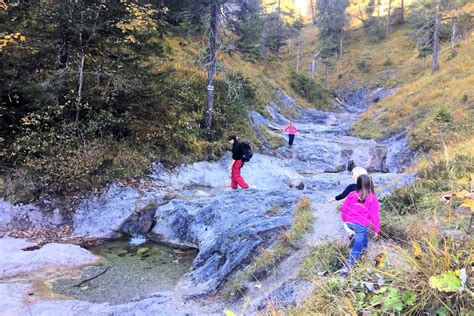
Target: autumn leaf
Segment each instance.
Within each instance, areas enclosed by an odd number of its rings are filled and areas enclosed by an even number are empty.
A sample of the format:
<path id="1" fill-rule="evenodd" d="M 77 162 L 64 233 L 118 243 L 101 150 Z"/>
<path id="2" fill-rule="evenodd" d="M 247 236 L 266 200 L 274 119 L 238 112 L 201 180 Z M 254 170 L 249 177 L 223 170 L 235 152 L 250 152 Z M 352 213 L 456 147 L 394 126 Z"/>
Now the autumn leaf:
<path id="1" fill-rule="evenodd" d="M 236 314 L 232 311 L 227 309 L 222 312 L 227 316 L 236 316 Z"/>
<path id="2" fill-rule="evenodd" d="M 438 276 L 434 276 L 430 277 L 429 282 L 430 286 L 433 288 L 443 292 L 455 292 L 459 290 L 461 286 L 461 279 L 459 278 L 460 270 L 454 271 L 448 271 L 443 274 Z"/>
<path id="3" fill-rule="evenodd" d="M 462 204 L 461 203 L 461 207 L 468 208 L 474 213 L 474 199 L 470 198 L 466 198 Z"/>

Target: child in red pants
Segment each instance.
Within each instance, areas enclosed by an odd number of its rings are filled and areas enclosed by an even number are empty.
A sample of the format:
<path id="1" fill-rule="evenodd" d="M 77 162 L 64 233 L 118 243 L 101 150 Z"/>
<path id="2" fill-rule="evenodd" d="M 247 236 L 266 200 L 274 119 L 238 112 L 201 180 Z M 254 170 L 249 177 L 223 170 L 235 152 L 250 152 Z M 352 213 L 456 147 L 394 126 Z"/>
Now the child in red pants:
<path id="1" fill-rule="evenodd" d="M 244 179 L 241 175 L 241 168 L 243 167 L 244 163 L 242 159 L 243 151 L 242 146 L 238 139 L 234 134 L 228 137 L 229 144 L 232 144 L 232 161 L 228 168 L 231 173 L 231 185 L 232 189 L 236 189 L 240 186 L 241 188 L 245 189 L 249 188 L 248 184 L 246 183 Z"/>

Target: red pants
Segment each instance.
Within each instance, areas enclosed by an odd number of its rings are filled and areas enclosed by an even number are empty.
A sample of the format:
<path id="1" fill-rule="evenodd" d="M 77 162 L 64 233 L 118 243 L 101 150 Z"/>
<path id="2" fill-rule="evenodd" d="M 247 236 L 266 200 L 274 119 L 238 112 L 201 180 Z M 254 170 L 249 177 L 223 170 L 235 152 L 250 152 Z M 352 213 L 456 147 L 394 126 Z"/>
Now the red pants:
<path id="1" fill-rule="evenodd" d="M 246 189 L 249 187 L 243 178 L 240 173 L 243 166 L 243 162 L 240 160 L 236 160 L 232 168 L 231 177 L 231 185 L 232 189 L 237 189 L 239 185 L 242 188 Z"/>

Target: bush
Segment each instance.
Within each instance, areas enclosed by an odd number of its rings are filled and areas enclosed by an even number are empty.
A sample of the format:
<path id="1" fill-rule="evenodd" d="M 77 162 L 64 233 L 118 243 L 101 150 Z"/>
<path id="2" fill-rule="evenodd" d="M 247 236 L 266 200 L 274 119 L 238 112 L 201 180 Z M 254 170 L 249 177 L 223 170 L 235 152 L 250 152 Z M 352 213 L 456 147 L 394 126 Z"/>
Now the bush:
<path id="1" fill-rule="evenodd" d="M 416 227 L 416 233 L 406 241 L 409 247 L 404 248 L 390 243 L 391 253 L 380 253 L 376 255 L 373 262 L 362 260 L 357 267 L 352 268 L 349 278 L 342 279 L 332 274 L 315 279 L 314 292 L 298 307 L 290 310 L 290 315 L 308 315 L 317 314 L 322 311 L 326 314 L 336 315 L 351 314 L 357 315 L 362 314 L 396 314 L 419 315 L 423 314 L 436 315 L 460 315 L 467 314 L 474 307 L 469 288 L 472 284 L 473 273 L 470 268 L 474 262 L 471 254 L 474 250 L 474 244 L 472 240 L 445 238 L 439 236 L 437 230 L 428 226 Z"/>
<path id="2" fill-rule="evenodd" d="M 386 23 L 384 19 L 372 16 L 371 16 L 365 24 L 364 26 L 366 30 L 366 33 L 368 41 L 374 43 L 378 42 L 386 38 Z"/>
<path id="3" fill-rule="evenodd" d="M 391 59 L 389 58 L 388 58 L 384 61 L 383 66 L 388 67 L 394 66 L 393 65 L 393 63 Z"/>
<path id="4" fill-rule="evenodd" d="M 451 121 L 451 115 L 449 111 L 446 107 L 442 107 L 436 112 L 435 117 L 435 119 L 440 122 L 447 123 Z"/>
<path id="5" fill-rule="evenodd" d="M 44 193 L 52 196 L 79 195 L 118 179 L 140 177 L 152 161 L 158 160 L 168 165 L 218 158 L 229 146 L 224 140 L 226 134 L 236 134 L 250 141 L 256 141 L 248 122 L 247 109 L 251 106 L 257 109 L 260 104 L 259 97 L 252 82 L 239 73 L 230 73 L 226 79 L 216 79 L 215 110 L 213 129 L 210 134 L 203 133 L 200 126 L 204 110 L 206 77 L 202 75 L 191 76 L 191 73 L 170 68 L 162 71 L 159 76 L 148 84 L 148 98 L 137 98 L 133 101 L 123 97 L 128 106 L 122 113 L 101 109 L 95 110 L 93 106 L 84 108 L 78 124 L 71 120 L 67 113 L 58 106 L 44 107 L 22 118 L 23 130 L 6 149 L 6 178 L 13 177 L 15 169 L 21 169 L 20 179 L 7 182 L 14 186 L 4 190 L 2 195 L 16 202 L 31 202 Z"/>
<path id="6" fill-rule="evenodd" d="M 358 70 L 364 73 L 369 73 L 370 71 L 370 65 L 368 61 L 366 60 L 360 60 L 359 62 L 358 60 L 356 67 L 357 65 Z"/>
<path id="7" fill-rule="evenodd" d="M 291 82 L 290 86 L 296 93 L 305 99 L 309 102 L 319 105 L 317 107 L 325 109 L 330 108 L 331 104 L 330 101 L 331 93 L 313 80 L 309 77 L 303 74 L 293 73 L 291 78 Z"/>
<path id="8" fill-rule="evenodd" d="M 459 181 L 470 177 L 474 172 L 474 157 L 467 155 L 456 155 L 448 164 L 442 160 L 436 160 L 428 163 L 419 169 L 419 179 L 412 185 L 398 189 L 392 194 L 383 199 L 382 210 L 390 214 L 404 215 L 417 213 L 426 215 L 427 213 L 435 210 L 438 212 L 443 211 L 448 212 L 447 206 L 441 203 L 440 197 L 447 192 L 455 192 L 461 190 L 469 190 L 468 184 Z"/>

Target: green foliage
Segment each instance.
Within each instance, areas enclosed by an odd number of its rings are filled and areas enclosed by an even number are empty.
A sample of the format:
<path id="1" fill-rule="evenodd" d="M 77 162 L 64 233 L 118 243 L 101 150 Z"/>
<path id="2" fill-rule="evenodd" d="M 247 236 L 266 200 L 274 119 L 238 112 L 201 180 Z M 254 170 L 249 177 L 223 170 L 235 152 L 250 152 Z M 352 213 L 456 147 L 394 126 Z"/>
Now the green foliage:
<path id="1" fill-rule="evenodd" d="M 450 110 L 445 107 L 441 107 L 437 112 L 436 111 L 435 118 L 437 121 L 447 123 L 451 121 L 451 115 L 449 111 Z"/>
<path id="2" fill-rule="evenodd" d="M 358 70 L 364 73 L 369 73 L 370 71 L 370 63 L 366 60 L 365 59 L 363 60 L 358 61 L 356 67 L 357 65 Z"/>
<path id="3" fill-rule="evenodd" d="M 366 27 L 366 31 L 365 33 L 369 42 L 375 43 L 380 41 L 386 38 L 386 23 L 387 23 L 385 19 L 376 17 L 371 15 L 364 25 L 365 29 Z"/>
<path id="4" fill-rule="evenodd" d="M 227 73 L 215 80 L 215 119 L 212 133 L 204 134 L 200 128 L 204 109 L 207 79 L 203 73 L 181 68 L 172 63 L 172 49 L 165 44 L 161 31 L 168 30 L 165 20 L 170 18 L 164 10 L 128 3 L 87 4 L 78 1 L 49 4 L 42 2 L 22 2 L 8 11 L 1 10 L 2 18 L 14 21 L 8 25 L 9 31 L 17 30 L 25 34 L 26 40 L 6 48 L 3 53 L 4 71 L 2 78 L 6 88 L 2 92 L 2 104 L 0 108 L 0 139 L 2 143 L 1 171 L 3 176 L 11 186 L 2 193 L 16 202 L 33 200 L 42 194 L 57 196 L 80 194 L 120 178 L 132 178 L 142 175 L 151 161 L 158 160 L 166 164 L 175 164 L 203 159 L 215 159 L 228 147 L 223 137 L 229 132 L 254 142 L 246 113 L 249 108 L 259 108 L 262 103 L 252 82 L 240 73 Z M 83 86 L 79 94 L 81 54 L 85 55 L 83 73 Z M 50 61 L 65 59 L 59 64 Z"/>
<path id="5" fill-rule="evenodd" d="M 469 155 L 456 155 L 448 164 L 442 160 L 437 160 L 429 162 L 424 166 L 419 168 L 419 178 L 415 183 L 409 186 L 398 189 L 392 194 L 386 197 L 382 201 L 382 211 L 391 219 L 383 223 L 383 229 L 388 235 L 401 237 L 405 234 L 398 226 L 402 226 L 400 215 L 419 215 L 425 218 L 431 213 L 442 214 L 446 214 L 450 213 L 449 206 L 444 204 L 440 201 L 440 197 L 447 192 L 456 192 L 462 190 L 470 190 L 467 185 L 458 180 L 469 178 L 474 172 L 474 158 Z M 456 223 L 456 229 L 469 230 L 469 219 L 459 212 L 459 221 L 453 221 L 452 225 Z M 460 205 L 463 201 L 457 201 L 452 207 Z"/>
<path id="6" fill-rule="evenodd" d="M 262 127 L 261 130 L 266 140 L 267 141 L 265 145 L 269 148 L 271 149 L 275 149 L 284 146 L 285 143 L 283 139 L 279 136 L 273 134 L 269 131 L 267 127 Z"/>
<path id="7" fill-rule="evenodd" d="M 330 98 L 331 100 L 331 93 L 325 89 L 319 84 L 309 77 L 303 74 L 293 72 L 290 85 L 293 90 L 298 94 L 309 102 L 316 104 L 318 108 L 327 109 L 331 108 Z"/>
<path id="8" fill-rule="evenodd" d="M 241 2 L 240 10 L 236 11 L 237 18 L 231 22 L 232 29 L 239 38 L 236 41 L 236 46 L 239 51 L 243 53 L 245 58 L 252 60 L 257 60 L 262 58 L 263 51 L 261 43 L 261 38 L 265 21 L 265 16 L 264 18 L 259 2 L 246 0 Z"/>
<path id="9" fill-rule="evenodd" d="M 348 0 L 325 0 L 323 1 L 317 1 L 317 17 L 318 15 L 317 23 L 320 32 L 319 36 L 322 48 L 321 57 L 326 59 L 334 55 L 339 45 L 340 36 L 342 36 L 344 27 L 347 22 L 346 8 L 350 5 Z"/>
<path id="10" fill-rule="evenodd" d="M 407 20 L 412 28 L 408 35 L 416 44 L 419 53 L 419 57 L 425 57 L 431 54 L 433 50 L 433 40 L 435 15 L 437 6 L 439 6 L 440 14 L 442 17 L 445 11 L 455 9 L 462 6 L 466 3 L 463 1 L 453 0 L 455 1 L 421 1 L 414 4 L 408 14 Z M 439 36 L 440 41 L 446 41 L 450 40 L 452 31 L 451 27 L 454 20 L 443 19 L 443 22 L 440 27 Z M 469 26 L 468 18 L 462 13 L 455 19 L 457 20 L 458 34 L 464 34 L 468 32 Z"/>
<path id="11" fill-rule="evenodd" d="M 309 279 L 314 280 L 314 289 L 312 294 L 300 307 L 290 310 L 290 315 L 308 315 L 317 313 L 323 310 L 328 314 L 415 314 L 435 314 L 442 307 L 446 308 L 445 313 L 453 315 L 461 314 L 473 308 L 466 286 L 471 275 L 465 267 L 470 267 L 473 259 L 471 255 L 474 245 L 471 241 L 466 243 L 464 240 L 440 239 L 435 231 L 428 230 L 426 226 L 420 227 L 405 241 L 408 245 L 412 243 L 414 247 L 400 247 L 393 244 L 388 245 L 391 255 L 386 264 L 380 265 L 374 264 L 365 260 L 360 261 L 357 267 L 351 268 L 349 277 L 343 279 L 331 273 L 323 274 L 317 274 L 309 269 L 310 263 L 319 264 L 318 258 L 323 261 L 328 252 L 319 251 L 319 257 L 304 261 L 301 271 L 309 272 Z"/>
<path id="12" fill-rule="evenodd" d="M 457 270 L 455 271 L 448 271 L 441 275 L 437 276 L 433 276 L 429 279 L 429 283 L 432 288 L 442 292 L 456 292 L 461 290 L 462 282 L 460 278 L 461 270 Z"/>
<path id="13" fill-rule="evenodd" d="M 278 53 L 280 48 L 284 46 L 289 38 L 296 36 L 299 32 L 298 25 L 293 26 L 284 19 L 282 15 L 291 15 L 291 12 L 283 12 L 279 14 L 278 11 L 274 11 L 265 15 L 264 18 L 265 31 L 262 35 L 262 42 L 265 48 L 269 49 L 272 53 Z"/>
<path id="14" fill-rule="evenodd" d="M 416 293 L 409 291 L 405 291 L 402 294 L 398 288 L 388 287 L 383 287 L 375 293 L 380 293 L 373 296 L 370 300 L 367 305 L 370 306 L 381 306 L 384 312 L 400 312 L 407 306 L 413 305 L 415 302 L 417 297 Z"/>
<path id="15" fill-rule="evenodd" d="M 310 254 L 303 262 L 299 271 L 299 276 L 303 278 L 310 279 L 318 278 L 319 276 L 328 273 L 333 273 L 342 268 L 344 260 L 347 256 L 347 248 L 335 242 L 326 242 L 310 249 Z"/>

